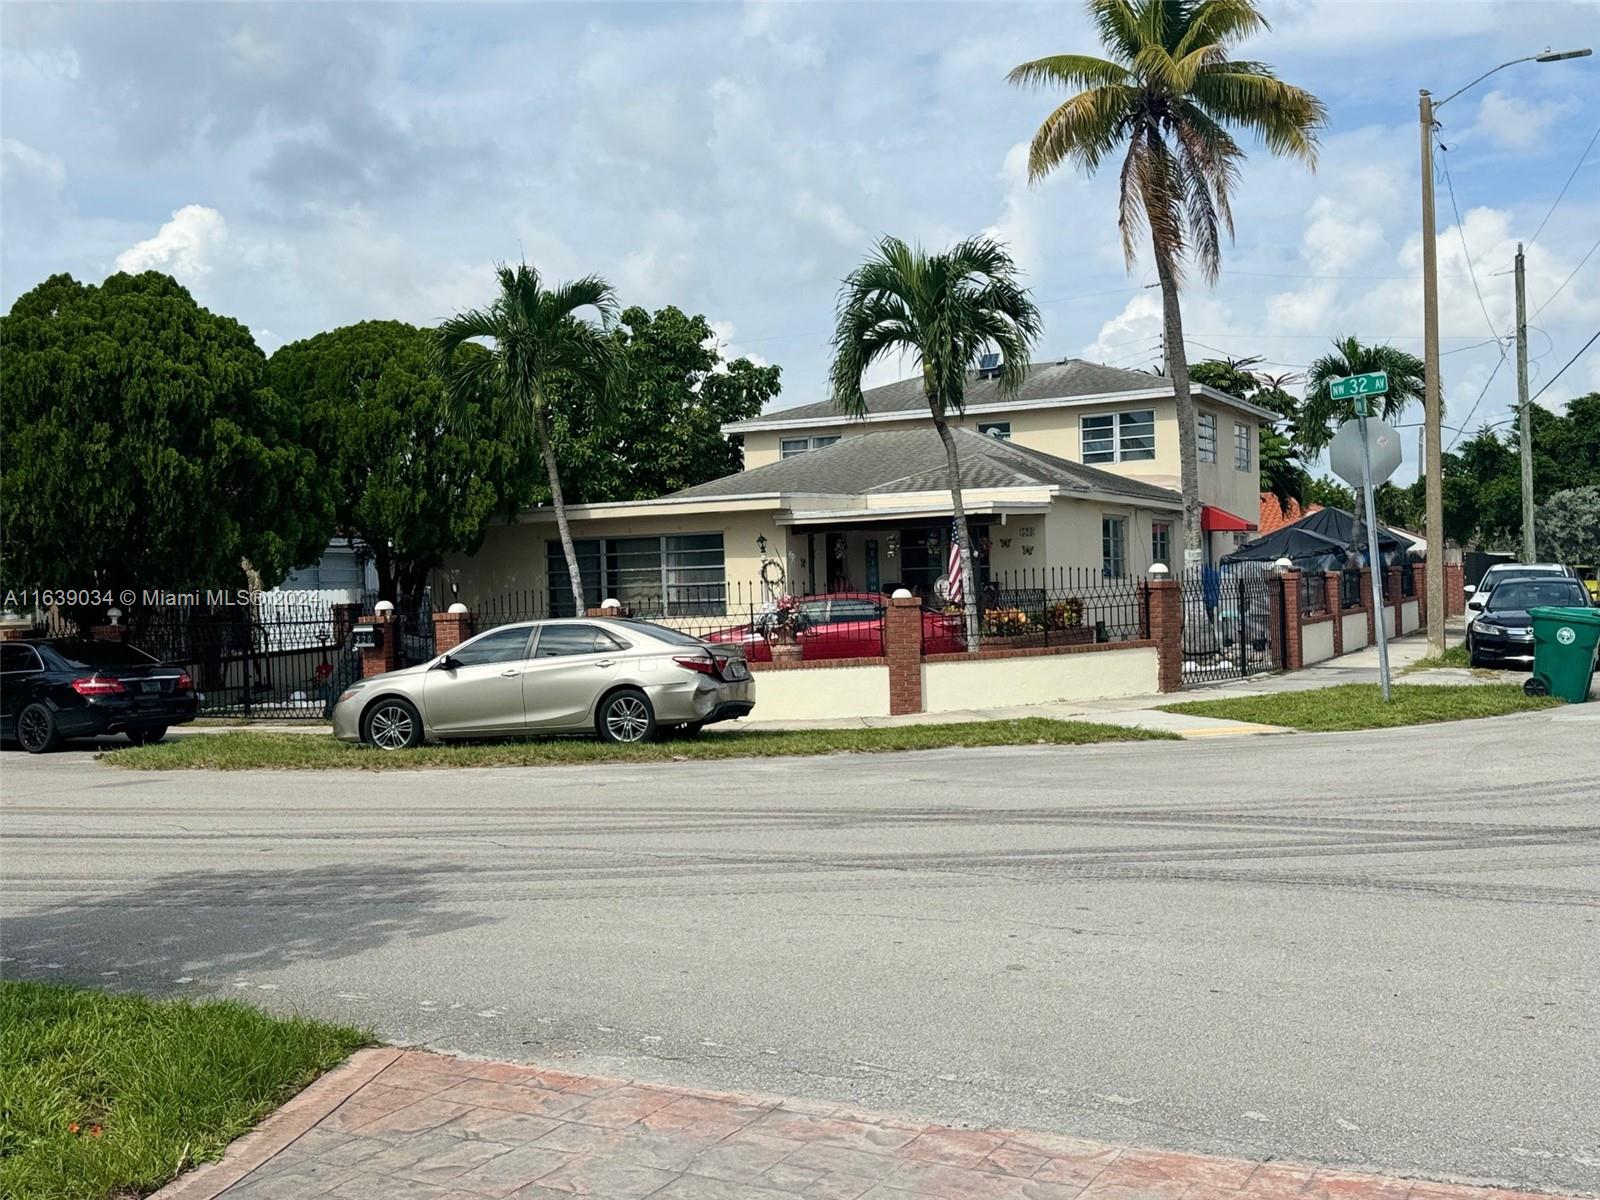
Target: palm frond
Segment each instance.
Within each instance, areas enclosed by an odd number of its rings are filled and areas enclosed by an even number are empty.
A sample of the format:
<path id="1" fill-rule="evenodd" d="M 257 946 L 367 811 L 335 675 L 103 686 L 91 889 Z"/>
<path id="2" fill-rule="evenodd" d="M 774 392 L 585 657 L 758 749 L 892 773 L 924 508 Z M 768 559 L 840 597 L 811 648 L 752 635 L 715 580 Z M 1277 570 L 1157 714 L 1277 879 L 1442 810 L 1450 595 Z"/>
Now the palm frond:
<path id="1" fill-rule="evenodd" d="M 1183 36 L 1175 50 L 1178 55 L 1186 54 L 1196 47 L 1209 43 L 1225 46 L 1233 44 L 1251 35 L 1270 30 L 1270 24 L 1250 0 L 1202 0 L 1192 10 Z"/>
<path id="2" fill-rule="evenodd" d="M 1087 173 L 1092 173 L 1128 135 L 1131 116 L 1138 108 L 1139 90 L 1128 86 L 1116 85 L 1085 90 L 1063 103 L 1046 118 L 1031 141 L 1029 155 L 1029 175 L 1032 180 L 1040 179 L 1070 157 Z"/>
<path id="3" fill-rule="evenodd" d="M 1078 88 L 1087 88 L 1128 84 L 1133 82 L 1132 76 L 1126 67 L 1108 60 L 1086 55 L 1064 54 L 1043 58 L 1022 64 L 1007 74 L 1009 83 L 1020 86 L 1060 85 Z"/>
<path id="4" fill-rule="evenodd" d="M 1147 38 L 1148 12 L 1142 12 L 1126 0 L 1089 0 L 1088 8 L 1091 19 L 1096 26 L 1102 44 L 1113 53 L 1131 63 Z M 1150 0 L 1141 0 L 1141 9 L 1149 10 Z"/>
<path id="5" fill-rule="evenodd" d="M 1256 134 L 1273 153 L 1299 158 L 1311 165 L 1316 163 L 1318 134 L 1326 122 L 1326 108 L 1314 94 L 1277 79 L 1269 67 L 1259 62 L 1229 61 L 1204 68 L 1197 77 L 1191 90 L 1192 97 L 1216 120 L 1237 124 Z"/>

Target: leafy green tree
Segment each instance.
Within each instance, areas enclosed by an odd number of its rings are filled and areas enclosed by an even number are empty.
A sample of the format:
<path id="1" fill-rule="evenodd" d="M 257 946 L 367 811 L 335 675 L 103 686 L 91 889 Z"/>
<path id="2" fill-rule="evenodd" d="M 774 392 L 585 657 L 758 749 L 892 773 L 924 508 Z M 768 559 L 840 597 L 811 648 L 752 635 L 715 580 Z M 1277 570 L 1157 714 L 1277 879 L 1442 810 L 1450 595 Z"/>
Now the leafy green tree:
<path id="1" fill-rule="evenodd" d="M 526 264 L 496 269 L 500 292 L 488 308 L 463 312 L 445 321 L 436 334 L 436 350 L 455 426 L 472 436 L 474 408 L 482 402 L 494 425 L 526 444 L 536 440 L 544 465 L 577 614 L 586 611 L 581 575 L 567 516 L 560 475 L 550 432 L 550 398 L 554 388 L 565 385 L 588 397 L 596 418 L 610 417 L 620 373 L 620 357 L 608 329 L 616 311 L 615 293 L 607 282 L 592 275 L 548 289 L 535 269 Z M 493 343 L 487 354 L 463 353 L 463 345 L 481 338 Z M 594 309 L 598 322 L 577 315 L 585 309 Z"/>
<path id="2" fill-rule="evenodd" d="M 337 329 L 279 348 L 268 361 L 272 389 L 299 414 L 305 441 L 314 450 L 324 479 L 332 486 L 336 527 L 359 538 L 373 553 L 381 597 L 417 603 L 431 573 L 450 552 L 476 550 L 489 518 L 497 511 L 510 512 L 531 494 L 536 478 L 527 445 L 495 427 L 485 396 L 464 395 L 470 437 L 446 418 L 444 382 L 436 367 L 433 332 L 395 321 L 370 321 Z M 462 348 L 462 355 L 487 355 L 476 345 Z"/>
<path id="3" fill-rule="evenodd" d="M 1306 393 L 1298 413 L 1296 441 L 1308 454 L 1326 449 L 1340 424 L 1356 416 L 1353 399 L 1334 400 L 1331 393 L 1332 380 L 1354 375 L 1380 371 L 1389 373 L 1389 390 L 1384 396 L 1380 415 L 1387 421 L 1396 419 L 1408 405 L 1423 403 L 1424 364 L 1415 356 L 1385 344 L 1365 345 L 1352 335 L 1334 338 L 1332 352 L 1321 356 L 1312 363 L 1306 377 Z"/>
<path id="4" fill-rule="evenodd" d="M 723 360 L 707 319 L 667 306 L 652 314 L 638 306 L 626 308 L 611 335 L 624 372 L 608 410 L 584 389 L 563 379 L 551 390 L 551 428 L 569 502 L 584 503 L 653 498 L 739 471 L 743 464 L 742 444 L 721 434 L 723 423 L 755 417 L 779 389 L 780 369 L 743 359 Z"/>
<path id="5" fill-rule="evenodd" d="M 1301 501 L 1307 505 L 1316 505 L 1326 508 L 1338 508 L 1353 512 L 1354 500 L 1351 490 L 1329 476 L 1313 476 L 1308 479 Z"/>
<path id="6" fill-rule="evenodd" d="M 1576 397 L 1568 402 L 1563 413 L 1556 413 L 1535 404 L 1531 409 L 1530 418 L 1534 452 L 1534 491 L 1536 500 L 1541 501 L 1557 491 L 1600 484 L 1600 391 Z M 1512 446 L 1518 446 L 1516 426 L 1512 428 Z"/>
<path id="7" fill-rule="evenodd" d="M 1592 566 L 1600 562 L 1600 485 L 1567 489 L 1553 494 L 1536 510 L 1535 525 L 1539 557 L 1547 560 Z"/>
<path id="8" fill-rule="evenodd" d="M 1195 423 L 1179 300 L 1186 255 L 1210 283 L 1220 274 L 1222 232 L 1232 235 L 1231 193 L 1245 154 L 1229 131 L 1230 126 L 1256 134 L 1271 152 L 1315 162 L 1317 132 L 1325 122 L 1325 106 L 1309 92 L 1279 80 L 1265 63 L 1229 58 L 1232 47 L 1269 26 L 1251 0 L 1087 0 L 1107 58 L 1068 53 L 1039 59 L 1017 66 L 1008 77 L 1018 85 L 1055 85 L 1082 89 L 1046 117 L 1030 146 L 1030 176 L 1038 180 L 1069 159 L 1090 174 L 1121 149 L 1119 222 L 1126 262 L 1133 267 L 1139 233 L 1148 228 L 1163 299 L 1167 374 L 1173 386 L 1179 427 L 1180 484 L 1184 500 L 1186 549 L 1198 553 L 1202 538 Z"/>
<path id="9" fill-rule="evenodd" d="M 98 287 L 56 274 L 18 299 L 0 323 L 0 423 L 6 435 L 4 472 L 0 474 L 0 516 L 6 533 L 0 571 L 8 588 L 194 589 L 243 587 L 247 568 L 267 586 L 320 553 L 332 531 L 332 499 L 313 453 L 301 444 L 294 412 L 267 385 L 266 359 L 243 324 L 200 307 L 183 287 L 165 274 L 113 275 Z M 109 606 L 71 613 L 83 625 L 95 623 Z"/>
<path id="10" fill-rule="evenodd" d="M 996 350 L 1002 355 L 998 383 L 1001 394 L 1013 394 L 1027 377 L 1031 349 L 1041 330 L 1040 313 L 1019 282 L 1016 266 L 1002 245 L 986 237 L 964 240 L 942 253 L 930 254 L 893 237 L 884 237 L 864 263 L 845 277 L 839 294 L 830 378 L 833 402 L 844 412 L 859 419 L 867 413 L 861 385 L 866 369 L 883 357 L 909 354 L 919 364 L 932 421 L 945 450 L 954 517 L 960 531 L 968 648 L 978 648 L 977 580 L 963 501 L 957 448 L 947 418 L 964 413 L 967 376 L 985 350 Z"/>

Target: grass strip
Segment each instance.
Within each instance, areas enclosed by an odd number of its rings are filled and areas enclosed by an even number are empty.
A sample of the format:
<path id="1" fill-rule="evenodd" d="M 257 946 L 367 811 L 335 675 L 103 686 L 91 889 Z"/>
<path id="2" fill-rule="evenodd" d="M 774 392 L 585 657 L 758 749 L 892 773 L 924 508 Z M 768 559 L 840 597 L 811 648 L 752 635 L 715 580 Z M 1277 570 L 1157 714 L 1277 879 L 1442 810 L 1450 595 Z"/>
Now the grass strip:
<path id="1" fill-rule="evenodd" d="M 1162 711 L 1276 725 L 1309 732 L 1363 730 L 1497 716 L 1551 707 L 1562 702 L 1548 697 L 1529 697 L 1515 684 L 1473 684 L 1457 685 L 1395 684 L 1391 689 L 1391 702 L 1384 704 L 1378 684 L 1363 683 L 1268 695 L 1185 702 L 1162 706 Z"/>
<path id="2" fill-rule="evenodd" d="M 235 1002 L 162 1002 L 59 985 L 9 981 L 0 985 L 0 1195 L 38 1200 L 98 1200 L 150 1194 L 193 1164 L 218 1158 L 227 1144 L 371 1038 L 362 1032 L 300 1018 L 276 1018 Z"/>
<path id="3" fill-rule="evenodd" d="M 311 734 L 242 731 L 171 739 L 156 745 L 113 750 L 98 756 L 106 765 L 131 769 L 158 770 L 332 769 L 397 770 L 454 767 L 496 767 L 632 763 L 849 753 L 873 753 L 944 748 L 1047 744 L 1062 745 L 1173 739 L 1169 733 L 1093 723 L 1040 718 L 913 725 L 886 728 L 708 732 L 700 737 L 626 746 L 579 738 L 444 744 L 391 753 Z"/>
<path id="4" fill-rule="evenodd" d="M 1459 644 L 1447 648 L 1442 654 L 1429 656 L 1418 660 L 1404 668 L 1405 673 L 1436 668 L 1467 668 L 1471 666 L 1469 650 L 1465 644 Z"/>

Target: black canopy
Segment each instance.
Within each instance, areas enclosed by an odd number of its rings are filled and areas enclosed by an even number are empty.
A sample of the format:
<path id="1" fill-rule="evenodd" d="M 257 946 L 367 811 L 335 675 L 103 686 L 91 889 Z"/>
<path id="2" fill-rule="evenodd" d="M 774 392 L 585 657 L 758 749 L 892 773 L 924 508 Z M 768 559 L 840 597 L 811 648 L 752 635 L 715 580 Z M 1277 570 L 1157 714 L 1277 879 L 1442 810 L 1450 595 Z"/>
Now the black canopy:
<path id="1" fill-rule="evenodd" d="M 1366 543 L 1365 530 L 1349 512 L 1335 508 L 1324 508 L 1242 546 L 1222 558 L 1221 563 L 1272 562 L 1284 557 L 1303 570 L 1331 570 L 1343 567 L 1347 560 L 1358 561 L 1365 558 Z M 1412 546 L 1410 540 L 1379 525 L 1377 530 L 1380 555 L 1386 563 L 1405 562 Z M 1352 554 L 1352 542 L 1359 542 Z"/>

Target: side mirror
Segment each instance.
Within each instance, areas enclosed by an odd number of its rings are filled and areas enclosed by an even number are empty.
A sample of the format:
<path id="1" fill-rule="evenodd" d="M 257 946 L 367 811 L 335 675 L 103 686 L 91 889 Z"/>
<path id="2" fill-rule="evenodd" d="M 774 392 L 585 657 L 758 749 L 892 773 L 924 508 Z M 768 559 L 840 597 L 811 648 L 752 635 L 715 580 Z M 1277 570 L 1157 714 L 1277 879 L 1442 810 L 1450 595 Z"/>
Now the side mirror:
<path id="1" fill-rule="evenodd" d="M 461 662 L 447 652 L 435 663 L 433 669 L 454 670 L 461 666 Z"/>
<path id="2" fill-rule="evenodd" d="M 1464 593 L 1469 596 L 1474 594 L 1477 590 L 1474 585 L 1465 585 L 1464 589 Z"/>

